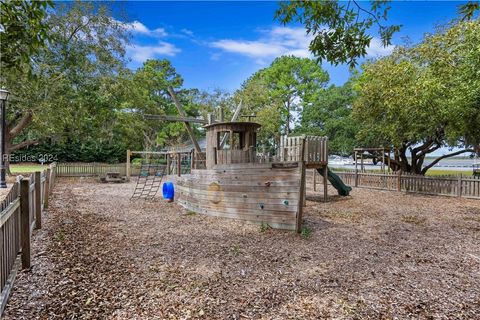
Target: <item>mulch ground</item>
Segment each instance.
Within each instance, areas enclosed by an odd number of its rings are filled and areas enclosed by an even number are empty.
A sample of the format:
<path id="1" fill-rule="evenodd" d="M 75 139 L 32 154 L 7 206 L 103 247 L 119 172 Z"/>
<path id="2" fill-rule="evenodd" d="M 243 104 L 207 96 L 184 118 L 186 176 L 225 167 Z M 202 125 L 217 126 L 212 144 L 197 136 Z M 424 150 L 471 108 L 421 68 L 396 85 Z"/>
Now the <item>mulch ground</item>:
<path id="1" fill-rule="evenodd" d="M 61 180 L 55 187 L 49 211 L 45 215 L 42 229 L 33 234 L 32 270 L 19 272 L 3 319 L 316 319 L 320 318 L 351 319 L 431 319 L 480 319 L 480 201 L 442 197 L 411 195 L 393 192 L 355 189 L 349 197 L 330 196 L 328 203 L 320 202 L 320 196 L 310 193 L 305 211 L 305 228 L 303 236 L 280 230 L 263 230 L 258 226 L 237 221 L 191 214 L 175 204 L 159 201 L 130 201 L 134 184 L 101 184 L 83 180 Z"/>

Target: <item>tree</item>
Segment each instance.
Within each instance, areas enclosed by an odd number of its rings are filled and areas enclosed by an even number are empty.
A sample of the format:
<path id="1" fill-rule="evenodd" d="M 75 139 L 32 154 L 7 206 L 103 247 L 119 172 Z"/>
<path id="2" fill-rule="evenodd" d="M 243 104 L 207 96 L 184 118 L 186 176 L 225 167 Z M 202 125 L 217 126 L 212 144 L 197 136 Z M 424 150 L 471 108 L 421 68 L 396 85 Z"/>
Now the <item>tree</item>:
<path id="1" fill-rule="evenodd" d="M 0 43 L 1 49 L 0 60 L 2 73 L 7 72 L 11 69 L 19 68 L 23 65 L 28 65 L 32 56 L 36 54 L 44 46 L 49 34 L 48 27 L 44 20 L 48 7 L 53 7 L 53 1 L 0 1 L 1 22 Z"/>
<path id="2" fill-rule="evenodd" d="M 235 97 L 236 101 L 242 100 L 245 106 L 245 114 L 257 114 L 256 120 L 263 125 L 265 137 L 274 138 L 278 140 L 280 133 L 289 134 L 294 123 L 294 114 L 301 111 L 304 106 L 310 102 L 317 92 L 324 88 L 329 79 L 328 74 L 313 60 L 306 58 L 300 58 L 292 56 L 283 56 L 274 60 L 270 66 L 257 72 L 245 82 L 240 90 L 236 92 Z"/>
<path id="3" fill-rule="evenodd" d="M 125 74 L 123 57 L 127 36 L 125 26 L 113 18 L 105 6 L 95 6 L 90 3 L 75 2 L 58 6 L 55 11 L 49 12 L 45 22 L 48 27 L 48 40 L 45 46 L 29 57 L 29 65 L 24 64 L 2 74 L 1 83 L 11 91 L 13 96 L 9 104 L 6 143 L 7 155 L 11 152 L 36 143 L 48 137 L 57 140 L 79 139 L 89 137 L 92 141 L 97 138 L 105 140 L 113 138 L 112 120 L 117 113 L 118 100 L 116 92 L 120 89 L 118 80 Z"/>
<path id="4" fill-rule="evenodd" d="M 341 86 L 332 85 L 325 90 L 316 92 L 311 102 L 304 107 L 302 112 L 300 126 L 294 129 L 296 133 L 324 136 L 327 136 L 329 140 L 329 152 L 346 156 L 352 154 L 354 148 L 356 143 L 355 136 L 357 129 L 356 123 L 351 116 L 353 103 L 356 95 L 349 81 L 345 85 Z"/>
<path id="5" fill-rule="evenodd" d="M 390 8 L 389 1 L 370 1 L 370 5 L 353 0 L 344 2 L 334 1 L 311 1 L 303 0 L 299 1 L 281 2 L 280 7 L 276 12 L 275 16 L 281 23 L 286 24 L 293 22 L 298 22 L 304 25 L 307 33 L 314 37 L 309 46 L 310 51 L 321 61 L 326 60 L 336 65 L 340 63 L 346 63 L 353 67 L 357 65 L 358 58 L 365 57 L 372 38 L 368 31 L 376 28 L 384 46 L 390 45 L 393 34 L 400 30 L 401 25 L 383 25 L 382 23 L 387 20 L 387 15 Z"/>
<path id="6" fill-rule="evenodd" d="M 393 146 L 396 150 L 392 165 L 394 169 L 420 174 L 424 174 L 434 165 L 443 159 L 464 153 L 480 151 L 480 63 L 480 20 L 459 22 L 424 38 L 423 42 L 411 48 L 398 48 L 392 55 L 363 66 L 364 72 L 359 77 L 355 85 L 358 91 L 359 96 L 354 105 L 354 116 L 360 123 L 359 139 L 366 146 Z M 457 148 L 458 150 L 440 156 L 428 165 L 424 166 L 424 157 L 443 147 Z M 410 161 L 407 153 L 411 154 Z"/>
<path id="7" fill-rule="evenodd" d="M 136 71 L 131 84 L 135 91 L 135 95 L 128 101 L 133 101 L 131 108 L 140 119 L 146 114 L 167 115 L 172 115 L 179 114 L 167 90 L 169 86 L 175 89 L 177 96 L 181 103 L 187 115 L 195 117 L 199 115 L 199 106 L 196 100 L 199 94 L 198 90 L 180 89 L 183 83 L 183 79 L 175 70 L 168 60 L 148 60 Z M 178 122 L 140 121 L 137 128 L 143 135 L 145 142 L 145 147 L 149 149 L 171 145 L 175 145 L 186 141 L 188 136 L 182 123 Z"/>

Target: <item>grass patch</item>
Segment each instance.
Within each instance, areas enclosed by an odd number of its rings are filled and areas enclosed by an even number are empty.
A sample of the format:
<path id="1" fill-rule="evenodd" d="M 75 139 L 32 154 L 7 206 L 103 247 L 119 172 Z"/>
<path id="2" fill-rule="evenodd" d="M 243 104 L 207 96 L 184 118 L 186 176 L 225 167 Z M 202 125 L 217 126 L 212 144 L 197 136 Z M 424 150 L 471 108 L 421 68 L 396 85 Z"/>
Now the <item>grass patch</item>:
<path id="1" fill-rule="evenodd" d="M 18 173 L 28 173 L 38 171 L 42 171 L 47 169 L 48 167 L 47 165 L 43 165 L 43 166 L 39 164 L 37 165 L 31 164 L 33 165 L 17 165 L 11 164 L 10 167 L 11 172 L 15 174 Z"/>
<path id="2" fill-rule="evenodd" d="M 185 215 L 188 216 L 195 216 L 196 214 L 196 212 L 192 211 L 187 211 Z"/>
<path id="3" fill-rule="evenodd" d="M 264 222 L 262 222 L 260 226 L 260 231 L 262 232 L 266 232 L 270 230 L 271 229 L 272 229 L 270 225 L 268 223 Z"/>
<path id="4" fill-rule="evenodd" d="M 465 176 L 472 176 L 473 174 L 473 170 L 466 171 L 458 170 L 438 170 L 434 169 L 436 170 L 428 170 L 426 174 L 426 176 L 430 176 L 449 175 L 459 175 L 461 174 Z"/>
<path id="5" fill-rule="evenodd" d="M 54 235 L 54 239 L 59 242 L 63 242 L 64 238 L 65 238 L 65 234 L 64 234 L 63 230 L 58 230 Z"/>
<path id="6" fill-rule="evenodd" d="M 417 216 L 418 215 L 403 215 L 401 219 L 402 221 L 407 223 L 419 225 L 417 224 L 423 224 L 426 220 L 426 218 Z"/>
<path id="7" fill-rule="evenodd" d="M 240 246 L 238 244 L 234 244 L 236 245 L 231 246 L 229 250 L 230 254 L 234 255 L 232 256 L 236 256 L 240 255 L 241 251 Z"/>
<path id="8" fill-rule="evenodd" d="M 307 239 L 311 237 L 313 232 L 312 229 L 308 228 L 309 227 L 303 226 L 301 232 L 301 236 L 303 239 Z"/>

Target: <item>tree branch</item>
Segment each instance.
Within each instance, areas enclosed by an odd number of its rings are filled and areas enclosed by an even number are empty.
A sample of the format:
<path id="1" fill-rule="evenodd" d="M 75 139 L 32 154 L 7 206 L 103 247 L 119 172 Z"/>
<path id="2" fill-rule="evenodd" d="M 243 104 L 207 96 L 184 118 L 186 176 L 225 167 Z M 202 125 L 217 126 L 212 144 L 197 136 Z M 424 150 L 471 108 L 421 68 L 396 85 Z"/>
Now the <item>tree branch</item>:
<path id="1" fill-rule="evenodd" d="M 434 142 L 433 139 L 429 138 L 427 138 L 427 140 L 421 145 L 415 148 L 412 148 L 411 150 L 412 154 L 415 153 L 415 154 L 420 151 L 422 151 L 429 148 L 433 143 Z"/>
<path id="2" fill-rule="evenodd" d="M 358 9 L 372 16 L 374 20 L 379 27 L 383 27 L 382 26 L 379 21 L 377 17 L 371 12 L 361 7 L 357 2 L 358 1 L 352 0 L 352 2 L 356 5 Z M 357 20 L 358 18 L 359 14 L 358 16 L 357 14 Z"/>
<path id="3" fill-rule="evenodd" d="M 27 126 L 31 123 L 33 116 L 33 112 L 30 110 L 29 110 L 14 127 L 10 130 L 9 134 L 12 138 L 12 139 L 16 136 Z"/>
<path id="4" fill-rule="evenodd" d="M 34 139 L 36 140 L 27 140 L 11 146 L 9 150 L 9 152 L 15 151 L 30 145 L 32 145 L 37 143 L 41 140 Z"/>
<path id="5" fill-rule="evenodd" d="M 446 158 L 462 154 L 462 153 L 473 152 L 476 150 L 472 149 L 465 149 L 463 150 L 459 150 L 459 151 L 444 155 L 439 157 L 426 166 L 422 169 L 422 174 L 425 174 L 426 172 L 440 161 Z"/>

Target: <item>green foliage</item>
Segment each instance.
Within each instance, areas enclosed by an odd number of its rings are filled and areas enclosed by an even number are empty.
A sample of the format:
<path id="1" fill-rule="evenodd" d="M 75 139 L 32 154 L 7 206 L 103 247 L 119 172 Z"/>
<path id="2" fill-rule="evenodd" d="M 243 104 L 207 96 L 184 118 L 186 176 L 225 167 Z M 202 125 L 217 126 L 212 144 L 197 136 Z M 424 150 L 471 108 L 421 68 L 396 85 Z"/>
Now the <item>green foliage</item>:
<path id="1" fill-rule="evenodd" d="M 125 141 L 117 138 L 123 134 L 123 128 L 119 124 L 126 122 L 125 115 L 120 108 L 120 98 L 126 94 L 122 79 L 129 72 L 124 67 L 123 57 L 127 38 L 125 26 L 113 19 L 107 8 L 89 3 L 76 2 L 72 4 L 61 4 L 45 18 L 45 23 L 48 27 L 48 41 L 46 46 L 30 57 L 32 76 L 28 72 L 28 67 L 18 68 L 2 75 L 1 84 L 8 88 L 13 96 L 8 107 L 7 150 L 11 152 L 49 137 L 58 142 L 78 141 L 80 136 L 84 142 L 94 141 L 100 145 L 111 143 L 122 145 Z"/>
<path id="2" fill-rule="evenodd" d="M 238 244 L 234 244 L 236 245 L 231 246 L 229 250 L 230 254 L 231 254 L 236 257 L 237 255 L 238 257 L 241 253 L 241 249 L 239 245 Z"/>
<path id="3" fill-rule="evenodd" d="M 356 66 L 358 58 L 364 57 L 372 39 L 368 31 L 376 28 L 384 46 L 390 45 L 393 34 L 400 30 L 400 25 L 393 25 L 387 26 L 380 24 L 387 19 L 387 15 L 390 8 L 389 1 L 370 1 L 369 8 L 365 2 L 349 1 L 344 2 L 334 1 L 303 1 L 282 2 L 274 17 L 284 24 L 295 22 L 305 25 L 306 32 L 314 37 L 309 46 L 310 51 L 320 60 L 326 60 L 334 64 L 347 63 L 352 67 Z"/>
<path id="4" fill-rule="evenodd" d="M 357 129 L 356 123 L 351 116 L 353 102 L 356 96 L 350 82 L 344 85 L 339 87 L 333 85 L 324 90 L 315 92 L 311 99 L 310 103 L 304 106 L 301 116 L 300 126 L 294 129 L 296 133 L 312 135 L 327 136 L 329 140 L 329 152 L 332 154 L 337 154 L 346 156 L 351 154 L 356 143 L 355 136 Z"/>
<path id="5" fill-rule="evenodd" d="M 470 1 L 469 3 L 463 4 L 459 6 L 459 12 L 462 17 L 462 21 L 469 20 L 473 19 L 476 12 L 480 11 L 480 3 L 477 1 Z"/>
<path id="6" fill-rule="evenodd" d="M 125 162 L 126 154 L 126 146 L 120 143 L 100 143 L 96 141 L 75 140 L 71 140 L 63 143 L 57 143 L 47 142 L 37 145 L 30 146 L 13 152 L 12 155 L 13 162 L 17 162 L 16 159 L 20 162 L 31 159 L 37 161 L 43 158 L 47 160 L 47 162 L 55 161 L 64 162 L 97 162 L 116 163 Z"/>
<path id="7" fill-rule="evenodd" d="M 306 58 L 301 58 L 290 56 L 284 56 L 274 60 L 270 66 L 257 72 L 247 80 L 235 94 L 235 100 L 242 100 L 245 106 L 244 110 L 244 114 L 257 114 L 255 121 L 263 125 L 259 138 L 260 142 L 267 145 L 272 143 L 272 140 L 278 140 L 282 132 L 286 134 L 290 132 L 290 128 L 294 121 L 292 113 L 302 110 L 306 104 L 312 100 L 316 93 L 324 88 L 329 79 L 328 74 L 313 60 Z"/>
<path id="8" fill-rule="evenodd" d="M 300 234 L 303 239 L 307 239 L 311 237 L 313 232 L 309 227 L 305 226 L 303 226 L 301 230 L 301 234 Z"/>
<path id="9" fill-rule="evenodd" d="M 168 60 L 147 60 L 135 73 L 132 78 L 128 80 L 131 91 L 130 97 L 126 97 L 124 105 L 127 109 L 133 111 L 135 117 L 131 120 L 137 131 L 143 132 L 144 148 L 149 149 L 181 144 L 182 142 L 189 141 L 188 133 L 186 131 L 183 123 L 176 122 L 146 121 L 143 120 L 143 115 L 147 114 L 166 115 L 178 115 L 178 112 L 171 98 L 168 93 L 167 89 L 170 85 L 176 91 L 177 97 L 182 105 L 184 110 L 188 116 L 196 117 L 200 115 L 200 108 L 199 97 L 202 93 L 194 89 L 190 90 L 180 89 L 183 83 L 183 79 L 176 71 Z"/>
<path id="10" fill-rule="evenodd" d="M 36 54 L 45 44 L 46 40 L 49 38 L 48 27 L 44 19 L 48 8 L 53 6 L 53 1 L 0 1 L 1 23 L 3 30 L 0 34 L 1 52 L 0 59 L 2 74 L 29 64 L 31 56 Z"/>
<path id="11" fill-rule="evenodd" d="M 268 223 L 264 222 L 262 222 L 260 226 L 260 231 L 262 232 L 266 232 L 272 229 L 270 225 Z"/>
<path id="12" fill-rule="evenodd" d="M 424 174 L 431 166 L 446 157 L 480 149 L 480 58 L 480 20 L 460 22 L 426 37 L 419 45 L 408 48 L 398 48 L 392 55 L 363 66 L 364 72 L 358 78 L 355 85 L 359 94 L 354 106 L 354 115 L 360 124 L 359 139 L 364 146 L 394 146 L 398 150 L 393 164 L 404 171 Z M 460 148 L 460 150 L 438 158 L 429 165 L 422 168 L 425 156 L 444 146 Z M 410 163 L 406 156 L 407 150 L 413 156 Z"/>

